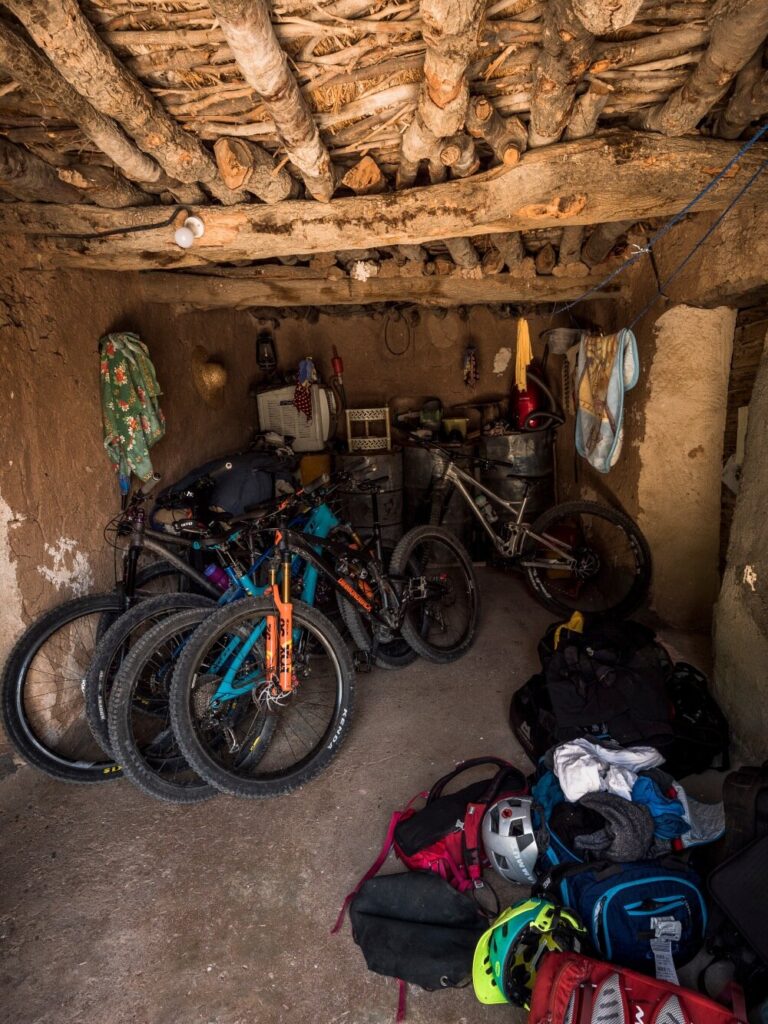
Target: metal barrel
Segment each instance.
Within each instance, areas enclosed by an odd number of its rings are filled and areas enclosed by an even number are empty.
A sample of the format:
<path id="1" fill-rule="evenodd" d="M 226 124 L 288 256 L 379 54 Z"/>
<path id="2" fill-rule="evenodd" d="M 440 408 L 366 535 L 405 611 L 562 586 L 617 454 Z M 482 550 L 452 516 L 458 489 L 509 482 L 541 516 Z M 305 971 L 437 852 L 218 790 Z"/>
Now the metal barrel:
<path id="1" fill-rule="evenodd" d="M 380 482 L 381 491 L 378 495 L 379 520 L 382 528 L 382 541 L 386 547 L 392 547 L 403 534 L 403 451 L 399 449 L 391 451 L 369 451 L 364 453 L 371 464 L 365 472 L 358 474 L 359 479 L 387 478 Z M 364 537 L 371 534 L 373 526 L 373 503 L 370 495 L 356 491 L 352 488 L 345 488 L 341 493 L 344 500 L 344 512 L 355 529 Z M 335 468 L 342 471 L 349 462 L 357 464 L 360 460 L 360 452 L 336 455 Z"/>
<path id="2" fill-rule="evenodd" d="M 404 510 L 404 521 L 407 529 L 429 521 L 430 511 L 430 492 L 433 473 L 432 453 L 426 448 L 406 446 L 403 451 Z"/>
<path id="3" fill-rule="evenodd" d="M 513 476 L 503 467 L 493 467 L 488 469 L 481 468 L 478 473 L 479 480 L 502 499 L 512 502 L 522 502 L 527 490 L 528 499 L 525 510 L 524 520 L 530 523 L 555 503 L 554 478 L 552 474 L 540 477 L 523 477 Z M 517 518 L 515 513 L 508 513 L 494 503 L 493 508 L 502 522 Z"/>
<path id="4" fill-rule="evenodd" d="M 433 487 L 442 475 L 443 467 L 439 454 L 420 447 L 405 447 L 404 452 L 404 517 L 407 528 L 430 522 Z M 468 539 L 472 526 L 472 514 L 461 495 L 454 490 L 445 508 L 441 524 L 452 532 L 464 542 Z M 462 459 L 460 466 L 470 472 L 474 471 L 471 459 L 475 447 L 469 443 L 450 449 L 470 458 Z"/>
<path id="5" fill-rule="evenodd" d="M 480 458 L 502 461 L 510 464 L 515 474 L 522 477 L 541 477 L 554 473 L 554 437 L 551 429 L 526 432 L 521 431 L 495 436 L 486 436 L 481 439 L 479 451 Z"/>
<path id="6" fill-rule="evenodd" d="M 527 491 L 528 498 L 524 519 L 530 523 L 555 503 L 553 435 L 553 431 L 536 431 L 532 432 L 517 432 L 498 436 L 482 438 L 480 445 L 480 459 L 494 460 L 494 464 L 487 466 L 479 465 L 477 476 L 478 480 L 504 500 L 521 503 Z M 506 513 L 494 504 L 494 510 L 503 522 L 517 517 L 514 513 Z"/>

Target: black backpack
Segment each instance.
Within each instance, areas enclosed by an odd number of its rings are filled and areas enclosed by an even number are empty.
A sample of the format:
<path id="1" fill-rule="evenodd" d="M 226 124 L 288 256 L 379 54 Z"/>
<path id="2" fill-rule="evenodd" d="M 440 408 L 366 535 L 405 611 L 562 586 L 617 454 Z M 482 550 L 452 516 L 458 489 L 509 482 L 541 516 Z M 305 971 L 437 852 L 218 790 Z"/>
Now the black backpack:
<path id="1" fill-rule="evenodd" d="M 510 709 L 510 722 L 513 730 L 532 760 L 537 760 L 552 746 L 580 736 L 612 738 L 622 745 L 645 744 L 653 746 L 666 756 L 673 743 L 670 702 L 665 689 L 665 678 L 671 666 L 664 648 L 656 642 L 653 631 L 633 621 L 619 622 L 596 620 L 586 624 L 582 633 L 555 625 L 549 628 L 538 646 L 542 669 L 514 694 Z"/>
<path id="2" fill-rule="evenodd" d="M 678 779 L 705 771 L 711 767 L 727 770 L 730 766 L 729 749 L 729 724 L 709 690 L 707 677 L 694 667 L 684 662 L 677 662 L 665 676 L 665 687 L 672 709 L 673 744 L 666 752 L 665 770 Z"/>
<path id="3" fill-rule="evenodd" d="M 397 1021 L 405 1018 L 406 982 L 430 991 L 463 986 L 470 982 L 474 952 L 481 936 L 488 926 L 487 919 L 471 896 L 457 891 L 445 880 L 434 873 L 410 871 L 404 874 L 377 876 L 365 881 L 350 904 L 350 917 L 354 941 L 360 946 L 369 970 L 397 979 L 400 985 Z"/>

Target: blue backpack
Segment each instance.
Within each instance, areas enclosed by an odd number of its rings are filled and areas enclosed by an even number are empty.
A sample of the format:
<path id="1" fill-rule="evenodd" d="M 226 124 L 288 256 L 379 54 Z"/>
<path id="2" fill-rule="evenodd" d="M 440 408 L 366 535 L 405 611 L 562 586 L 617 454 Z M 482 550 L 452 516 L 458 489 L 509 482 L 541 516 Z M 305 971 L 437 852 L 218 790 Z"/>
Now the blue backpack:
<path id="1" fill-rule="evenodd" d="M 664 977 L 662 963 L 665 957 L 678 966 L 685 964 L 697 954 L 703 945 L 707 914 L 699 875 L 686 864 L 672 856 L 664 859 L 621 864 L 606 861 L 564 865 L 554 870 L 539 883 L 538 892 L 549 898 L 557 898 L 577 913 L 587 928 L 595 951 L 605 959 L 629 968 Z"/>

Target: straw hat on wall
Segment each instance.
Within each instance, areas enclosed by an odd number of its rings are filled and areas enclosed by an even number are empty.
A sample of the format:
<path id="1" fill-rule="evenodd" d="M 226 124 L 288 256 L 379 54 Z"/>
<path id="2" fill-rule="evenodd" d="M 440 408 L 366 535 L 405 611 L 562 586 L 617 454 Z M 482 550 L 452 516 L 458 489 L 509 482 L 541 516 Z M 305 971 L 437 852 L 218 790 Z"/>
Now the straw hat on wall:
<path id="1" fill-rule="evenodd" d="M 208 354 L 202 346 L 198 345 L 192 352 L 192 376 L 195 387 L 199 395 L 208 406 L 214 408 L 221 408 L 225 403 L 225 392 L 228 376 L 225 366 L 217 360 L 209 359 Z"/>

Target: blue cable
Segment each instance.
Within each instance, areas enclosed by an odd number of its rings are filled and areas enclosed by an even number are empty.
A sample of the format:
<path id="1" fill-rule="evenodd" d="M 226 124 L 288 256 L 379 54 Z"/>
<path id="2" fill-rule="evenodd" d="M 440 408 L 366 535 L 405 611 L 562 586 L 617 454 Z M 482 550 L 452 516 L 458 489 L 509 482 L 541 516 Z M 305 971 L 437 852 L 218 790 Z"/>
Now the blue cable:
<path id="1" fill-rule="evenodd" d="M 639 321 L 653 306 L 664 293 L 663 290 L 682 270 L 715 229 L 752 185 L 757 178 L 768 166 L 768 160 L 765 160 L 757 169 L 744 186 L 730 202 L 687 255 L 664 281 L 660 282 L 656 293 L 629 325 L 631 331 Z"/>
<path id="2" fill-rule="evenodd" d="M 629 267 L 633 265 L 644 255 L 652 250 L 653 246 L 690 212 L 696 205 L 730 170 L 768 131 L 768 123 L 765 123 L 740 149 L 705 187 L 680 211 L 676 214 L 649 239 L 646 246 L 635 253 L 598 283 L 586 291 L 576 299 L 552 311 L 552 317 L 569 310 L 599 291 Z M 714 228 L 751 185 L 765 166 L 764 163 L 725 210 L 712 227 Z M 711 234 L 711 228 L 700 241 L 696 248 Z"/>

